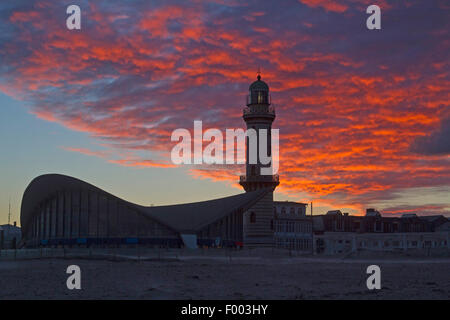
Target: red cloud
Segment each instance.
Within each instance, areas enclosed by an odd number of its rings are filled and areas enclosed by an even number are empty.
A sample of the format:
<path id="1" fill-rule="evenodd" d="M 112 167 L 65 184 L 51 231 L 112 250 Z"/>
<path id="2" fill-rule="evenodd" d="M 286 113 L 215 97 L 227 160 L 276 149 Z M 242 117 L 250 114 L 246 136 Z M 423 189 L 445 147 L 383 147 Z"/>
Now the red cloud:
<path id="1" fill-rule="evenodd" d="M 281 180 L 280 191 L 285 193 L 306 192 L 324 202 L 362 208 L 362 204 L 373 200 L 372 194 L 386 194 L 402 188 L 440 186 L 449 186 L 450 170 L 447 157 L 441 155 L 425 156 L 411 152 L 409 147 L 419 137 L 426 137 L 438 126 L 448 105 L 449 82 L 447 57 L 437 53 L 448 52 L 448 41 L 443 40 L 446 34 L 432 30 L 420 34 L 423 38 L 409 38 L 401 43 L 403 37 L 415 37 L 413 33 L 401 34 L 400 40 L 388 42 L 379 39 L 378 55 L 367 57 L 370 51 L 358 42 L 365 37 L 339 38 L 328 28 L 315 31 L 322 26 L 314 21 L 303 24 L 276 18 L 275 12 L 264 12 L 263 8 L 241 8 L 232 16 L 212 10 L 206 5 L 196 4 L 191 6 L 163 5 L 129 13 L 96 6 L 89 7 L 88 32 L 70 33 L 59 26 L 59 21 L 38 6 L 34 10 L 12 12 L 9 21 L 17 30 L 15 37 L 0 50 L 2 61 L 8 72 L 2 75 L 9 83 L 0 85 L 0 90 L 34 102 L 32 112 L 39 118 L 59 123 L 70 129 L 86 132 L 107 146 L 127 152 L 152 151 L 167 161 L 140 158 L 134 155 L 113 159 L 108 154 L 73 148 L 66 149 L 104 158 L 109 162 L 131 167 L 172 167 L 168 159 L 171 147 L 170 134 L 176 128 L 192 128 L 194 120 L 204 120 L 205 126 L 223 128 L 245 127 L 241 115 L 248 83 L 253 82 L 258 64 L 263 66 L 263 77 L 270 85 L 277 112 L 274 128 L 280 128 L 280 168 Z M 237 185 L 237 167 L 197 167 L 191 172 L 194 177 L 204 177 Z M 302 0 L 306 5 L 340 13 L 347 12 L 353 2 L 338 2 L 322 0 Z M 43 22 L 47 31 L 33 33 L 27 23 L 39 30 Z M 424 40 L 427 45 L 419 48 L 407 46 Z M 433 44 L 436 53 L 428 52 Z"/>
<path id="2" fill-rule="evenodd" d="M 302 3 L 314 8 L 318 7 L 322 7 L 328 11 L 332 11 L 336 12 L 341 13 L 346 11 L 348 7 L 338 1 L 328 0 L 298 0 Z"/>

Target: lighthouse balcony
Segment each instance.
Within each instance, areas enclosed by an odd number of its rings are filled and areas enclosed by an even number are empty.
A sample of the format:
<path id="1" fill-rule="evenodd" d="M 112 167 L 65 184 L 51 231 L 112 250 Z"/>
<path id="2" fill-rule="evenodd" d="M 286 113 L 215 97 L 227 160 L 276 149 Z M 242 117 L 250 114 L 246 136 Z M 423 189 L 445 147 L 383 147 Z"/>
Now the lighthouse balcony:
<path id="1" fill-rule="evenodd" d="M 241 175 L 240 178 L 240 183 L 253 182 L 274 182 L 279 183 L 279 175 L 277 174 L 275 175 L 261 175 L 251 176 Z"/>
<path id="2" fill-rule="evenodd" d="M 246 116 L 253 116 L 262 115 L 275 116 L 275 107 L 272 105 L 267 105 L 261 104 L 263 105 L 252 105 L 244 108 L 243 111 L 243 115 Z"/>

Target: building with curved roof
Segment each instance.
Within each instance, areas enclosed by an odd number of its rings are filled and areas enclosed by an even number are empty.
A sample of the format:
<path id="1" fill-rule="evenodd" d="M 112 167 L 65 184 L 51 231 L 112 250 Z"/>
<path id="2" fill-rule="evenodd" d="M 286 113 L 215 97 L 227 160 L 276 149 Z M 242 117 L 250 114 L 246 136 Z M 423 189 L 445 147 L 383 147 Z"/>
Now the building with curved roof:
<path id="1" fill-rule="evenodd" d="M 197 239 L 197 245 L 212 245 L 231 246 L 242 245 L 244 232 L 244 212 L 251 211 L 271 192 L 270 188 L 207 201 L 176 205 L 146 207 L 126 201 L 79 179 L 59 174 L 47 174 L 35 178 L 26 189 L 23 198 L 21 210 L 21 220 L 24 244 L 29 247 L 45 245 L 53 246 L 62 245 L 106 245 L 137 244 L 180 247 L 186 244 L 187 239 Z"/>

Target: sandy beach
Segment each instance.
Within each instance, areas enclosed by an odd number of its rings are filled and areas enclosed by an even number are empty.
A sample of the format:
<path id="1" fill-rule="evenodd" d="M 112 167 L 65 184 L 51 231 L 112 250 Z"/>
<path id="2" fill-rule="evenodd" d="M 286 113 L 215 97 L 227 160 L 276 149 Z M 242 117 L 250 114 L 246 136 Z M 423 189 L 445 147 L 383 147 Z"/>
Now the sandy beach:
<path id="1" fill-rule="evenodd" d="M 450 299 L 450 260 L 446 258 L 415 259 L 405 260 L 367 259 L 363 260 L 352 259 L 304 257 L 271 258 L 263 257 L 235 257 L 231 259 L 224 256 L 212 257 L 188 256 L 175 259 L 149 260 L 143 261 L 121 260 L 117 261 L 68 258 L 37 259 L 0 262 L 0 299 L 442 299 Z M 366 286 L 366 268 L 371 264 L 378 264 L 381 269 L 381 290 L 368 290 Z M 66 286 L 67 275 L 66 268 L 70 265 L 78 265 L 81 269 L 82 290 L 68 290 Z"/>

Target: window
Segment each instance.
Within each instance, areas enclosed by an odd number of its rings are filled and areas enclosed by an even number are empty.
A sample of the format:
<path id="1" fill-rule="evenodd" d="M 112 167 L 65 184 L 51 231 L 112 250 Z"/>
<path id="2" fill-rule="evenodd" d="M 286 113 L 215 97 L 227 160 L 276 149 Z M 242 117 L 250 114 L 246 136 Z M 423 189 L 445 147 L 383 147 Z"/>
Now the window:
<path id="1" fill-rule="evenodd" d="M 258 103 L 262 103 L 263 101 L 263 93 L 260 91 L 258 91 Z"/>
<path id="2" fill-rule="evenodd" d="M 264 103 L 268 103 L 268 92 L 261 90 L 257 90 L 259 91 L 252 91 L 251 94 L 252 98 L 251 99 L 252 103 L 257 103 L 259 104 Z"/>
<path id="3" fill-rule="evenodd" d="M 271 225 L 271 230 L 274 230 L 274 223 L 272 218 L 271 220 L 271 224 L 270 227 Z"/>
<path id="4" fill-rule="evenodd" d="M 381 231 L 381 222 L 380 221 L 376 221 L 375 227 L 375 231 Z"/>
<path id="5" fill-rule="evenodd" d="M 253 212 L 251 212 L 250 217 L 250 223 L 255 223 L 256 221 L 256 214 Z"/>

